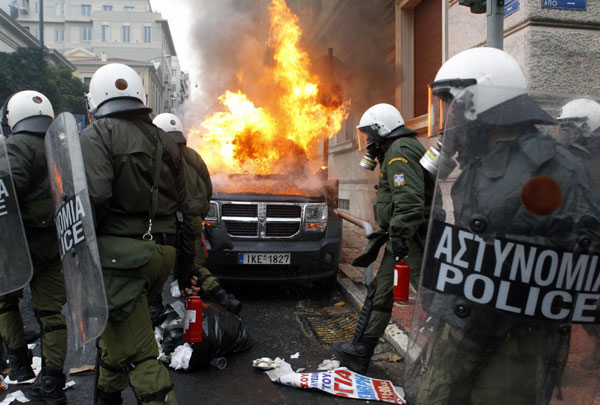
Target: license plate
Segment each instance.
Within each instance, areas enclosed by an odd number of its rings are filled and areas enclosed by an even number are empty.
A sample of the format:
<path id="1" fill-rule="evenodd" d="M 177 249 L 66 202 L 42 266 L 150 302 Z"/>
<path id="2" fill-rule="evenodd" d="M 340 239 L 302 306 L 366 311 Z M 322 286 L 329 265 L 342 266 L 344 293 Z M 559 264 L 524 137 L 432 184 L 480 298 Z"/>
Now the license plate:
<path id="1" fill-rule="evenodd" d="M 238 253 L 238 264 L 264 264 L 268 265 L 279 264 L 290 264 L 290 260 L 291 254 L 289 253 Z"/>

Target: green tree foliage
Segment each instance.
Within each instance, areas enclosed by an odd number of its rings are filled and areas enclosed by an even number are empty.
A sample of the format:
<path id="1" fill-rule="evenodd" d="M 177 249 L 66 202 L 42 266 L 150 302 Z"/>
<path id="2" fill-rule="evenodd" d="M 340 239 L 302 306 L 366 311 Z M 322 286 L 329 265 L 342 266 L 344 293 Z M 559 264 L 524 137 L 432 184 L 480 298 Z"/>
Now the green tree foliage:
<path id="1" fill-rule="evenodd" d="M 4 103 L 9 96 L 16 92 L 24 90 L 36 90 L 47 96 L 52 103 L 55 115 L 66 111 L 76 114 L 86 114 L 86 107 L 84 99 L 85 88 L 81 80 L 73 77 L 70 70 L 64 66 L 55 66 L 48 64 L 44 59 L 40 48 L 19 48 L 14 53 L 0 53 L 0 106 Z"/>

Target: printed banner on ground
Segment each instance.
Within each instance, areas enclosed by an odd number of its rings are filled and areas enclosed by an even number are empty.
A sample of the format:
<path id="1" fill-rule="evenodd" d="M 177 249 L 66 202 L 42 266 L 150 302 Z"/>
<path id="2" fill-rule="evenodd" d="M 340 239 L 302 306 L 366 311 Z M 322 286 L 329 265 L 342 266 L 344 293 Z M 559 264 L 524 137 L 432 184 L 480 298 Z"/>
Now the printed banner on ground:
<path id="1" fill-rule="evenodd" d="M 396 404 L 405 404 L 403 388 L 395 387 L 391 381 L 377 379 L 361 375 L 351 371 L 343 367 L 328 371 L 321 372 L 297 373 L 292 370 L 289 364 L 283 361 L 281 367 L 266 371 L 272 381 L 294 387 L 318 389 L 333 395 L 350 398 L 384 402 Z"/>

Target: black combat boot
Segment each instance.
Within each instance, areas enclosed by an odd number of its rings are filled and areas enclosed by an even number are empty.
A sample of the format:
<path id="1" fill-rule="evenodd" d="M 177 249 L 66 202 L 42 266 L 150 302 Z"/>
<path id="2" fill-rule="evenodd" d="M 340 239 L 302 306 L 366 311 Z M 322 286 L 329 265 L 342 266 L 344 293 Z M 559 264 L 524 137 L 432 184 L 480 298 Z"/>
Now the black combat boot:
<path id="1" fill-rule="evenodd" d="M 379 339 L 378 337 L 368 337 L 363 335 L 369 323 L 371 315 L 373 311 L 373 300 L 376 290 L 376 279 L 368 286 L 367 295 L 361 311 L 352 343 L 348 344 L 332 343 L 332 351 L 340 361 L 341 365 L 346 367 L 360 374 L 364 374 L 367 370 L 372 356 Z"/>
<path id="2" fill-rule="evenodd" d="M 7 350 L 5 345 L 0 341 L 0 373 L 1 375 L 4 370 L 9 368 L 8 363 L 8 355 Z"/>
<path id="3" fill-rule="evenodd" d="M 32 354 L 25 343 L 24 345 L 12 346 L 8 346 L 8 358 L 10 366 L 10 370 L 8 375 L 9 383 L 21 383 L 35 378 L 36 377 L 31 366 L 32 362 Z"/>
<path id="4" fill-rule="evenodd" d="M 97 388 L 97 400 L 96 405 L 123 405 L 122 395 L 121 397 L 121 391 L 111 392 L 105 392 Z"/>
<path id="5" fill-rule="evenodd" d="M 46 404 L 59 405 L 66 404 L 67 400 L 63 389 L 65 386 L 66 378 L 61 368 L 55 367 L 44 367 L 41 374 L 41 378 L 37 381 L 32 390 L 30 396 L 31 400 L 42 402 Z"/>
<path id="6" fill-rule="evenodd" d="M 362 337 L 358 342 L 349 344 L 340 344 L 336 343 L 332 344 L 332 351 L 340 361 L 341 365 L 346 367 L 359 374 L 363 374 L 367 371 L 371 358 L 378 343 L 379 338 L 375 337 Z"/>
<path id="7" fill-rule="evenodd" d="M 211 295 L 220 306 L 231 312 L 237 316 L 240 314 L 242 307 L 242 303 L 238 300 L 231 294 L 226 291 L 221 287 L 219 286 L 210 291 Z"/>

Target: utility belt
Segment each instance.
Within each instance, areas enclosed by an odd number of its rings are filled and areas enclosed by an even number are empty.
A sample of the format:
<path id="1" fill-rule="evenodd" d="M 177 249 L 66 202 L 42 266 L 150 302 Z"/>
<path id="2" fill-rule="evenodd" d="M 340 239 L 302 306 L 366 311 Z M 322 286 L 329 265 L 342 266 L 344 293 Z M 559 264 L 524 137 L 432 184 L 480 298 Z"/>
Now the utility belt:
<path id="1" fill-rule="evenodd" d="M 152 234 L 152 240 L 158 244 L 163 245 L 167 245 L 177 247 L 177 234 L 162 233 L 154 232 Z M 142 240 L 147 240 L 147 237 L 144 237 L 144 235 L 114 235 L 119 236 L 125 237 Z"/>

